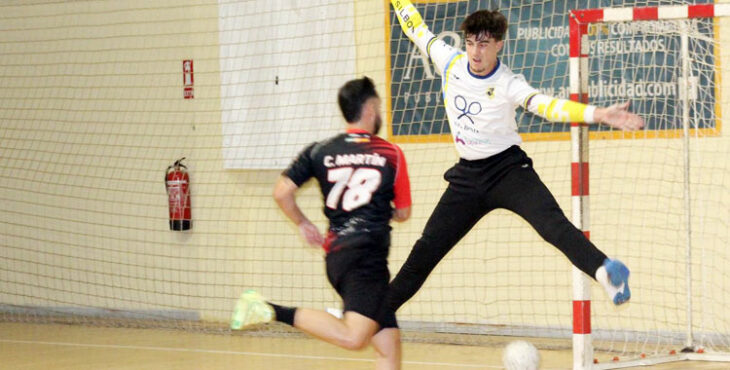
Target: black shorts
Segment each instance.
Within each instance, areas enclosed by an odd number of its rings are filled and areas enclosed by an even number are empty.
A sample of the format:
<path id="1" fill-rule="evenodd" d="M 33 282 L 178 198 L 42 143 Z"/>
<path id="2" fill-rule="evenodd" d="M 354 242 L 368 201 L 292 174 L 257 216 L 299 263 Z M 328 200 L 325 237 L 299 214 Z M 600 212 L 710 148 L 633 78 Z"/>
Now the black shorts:
<path id="1" fill-rule="evenodd" d="M 386 310 L 383 303 L 387 291 L 390 278 L 387 259 L 390 243 L 390 236 L 389 232 L 380 233 L 364 232 L 337 238 L 332 243 L 332 251 L 326 257 L 326 265 L 328 280 L 343 300 L 344 304 L 343 312 L 351 311 L 365 316 L 374 320 L 383 328 L 398 328 L 394 311 Z"/>

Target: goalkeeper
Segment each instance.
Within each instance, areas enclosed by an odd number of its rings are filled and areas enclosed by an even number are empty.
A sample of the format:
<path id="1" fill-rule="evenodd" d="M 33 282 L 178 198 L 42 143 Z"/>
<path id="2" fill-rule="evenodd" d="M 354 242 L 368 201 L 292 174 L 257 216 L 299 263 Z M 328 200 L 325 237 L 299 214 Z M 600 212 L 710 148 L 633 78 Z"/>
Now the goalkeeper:
<path id="1" fill-rule="evenodd" d="M 609 258 L 595 246 L 568 220 L 552 195 L 532 167 L 532 161 L 520 147 L 521 139 L 517 132 L 515 110 L 519 106 L 552 122 L 572 122 L 601 123 L 617 129 L 634 130 L 644 126 L 643 118 L 628 111 L 628 102 L 604 108 L 546 96 L 529 85 L 522 75 L 514 74 L 498 57 L 508 25 L 506 19 L 499 11 L 480 10 L 469 15 L 461 25 L 466 42 L 466 52 L 454 48 L 432 34 L 413 5 L 407 0 L 391 0 L 402 29 L 409 39 L 428 56 L 441 73 L 443 98 L 451 133 L 461 159 L 443 175 L 449 184 L 430 217 L 419 240 L 415 244 L 406 261 L 390 285 L 388 304 L 395 311 L 416 293 L 436 265 L 465 234 L 484 216 L 494 209 L 503 208 L 519 214 L 548 242 L 555 246 L 578 268 L 598 281 L 606 290 L 614 304 L 619 305 L 629 300 L 631 295 L 628 284 L 629 270 L 621 261 Z"/>

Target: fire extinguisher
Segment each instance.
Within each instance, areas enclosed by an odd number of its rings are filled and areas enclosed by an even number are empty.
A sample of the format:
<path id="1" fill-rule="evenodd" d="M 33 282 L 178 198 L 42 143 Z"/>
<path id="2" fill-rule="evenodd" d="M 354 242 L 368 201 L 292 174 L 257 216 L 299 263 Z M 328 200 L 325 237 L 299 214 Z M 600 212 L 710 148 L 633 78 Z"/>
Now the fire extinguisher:
<path id="1" fill-rule="evenodd" d="M 169 222 L 170 230 L 188 230 L 192 227 L 191 212 L 190 187 L 189 176 L 187 172 L 187 167 L 181 163 L 185 158 L 183 157 L 167 168 L 165 176 L 165 182 L 169 205 Z"/>

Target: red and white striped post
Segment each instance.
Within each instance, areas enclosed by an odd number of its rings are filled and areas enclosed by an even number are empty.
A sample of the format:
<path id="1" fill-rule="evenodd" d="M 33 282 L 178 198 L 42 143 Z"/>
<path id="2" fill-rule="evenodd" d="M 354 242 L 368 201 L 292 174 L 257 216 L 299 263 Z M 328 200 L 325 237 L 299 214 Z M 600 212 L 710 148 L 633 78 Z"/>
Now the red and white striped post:
<path id="1" fill-rule="evenodd" d="M 570 83 L 570 98 L 574 101 L 588 103 L 588 47 L 587 32 L 589 23 L 704 18 L 730 15 L 730 4 L 698 4 L 671 6 L 627 8 L 614 8 L 579 10 L 572 10 L 569 15 L 570 35 L 570 59 L 569 63 Z M 586 237 L 590 237 L 588 200 L 589 192 L 588 141 L 588 125 L 577 123 L 571 123 L 572 164 L 572 217 L 574 225 L 583 231 Z M 591 369 L 593 361 L 593 351 L 591 340 L 590 279 L 574 266 L 573 271 L 573 337 L 574 369 Z M 688 313 L 687 347 L 691 347 L 692 343 L 691 307 Z M 688 264 L 688 276 L 691 276 L 691 264 Z M 692 252 L 688 249 L 688 256 Z"/>
<path id="2" fill-rule="evenodd" d="M 589 226 L 589 210 L 588 203 L 589 189 L 588 142 L 588 125 L 574 122 L 571 125 L 571 133 L 572 161 L 571 165 L 572 183 L 572 219 L 575 226 L 584 232 L 586 237 L 590 237 Z M 591 342 L 590 299 L 590 280 L 582 271 L 573 266 L 573 357 L 574 369 L 589 369 L 593 361 L 593 354 Z M 570 100 L 587 103 L 588 80 L 587 75 L 587 51 L 580 46 L 587 46 L 583 39 L 587 32 L 587 25 L 571 12 L 569 21 L 570 27 Z"/>

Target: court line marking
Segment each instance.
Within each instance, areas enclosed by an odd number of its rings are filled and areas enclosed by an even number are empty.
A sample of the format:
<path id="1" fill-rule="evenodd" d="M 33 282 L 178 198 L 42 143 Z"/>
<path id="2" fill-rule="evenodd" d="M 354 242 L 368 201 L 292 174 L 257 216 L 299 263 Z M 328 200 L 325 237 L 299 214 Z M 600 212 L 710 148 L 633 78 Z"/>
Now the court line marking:
<path id="1" fill-rule="evenodd" d="M 187 348 L 144 346 L 121 345 L 107 344 L 94 344 L 63 342 L 35 341 L 20 340 L 0 339 L 0 342 L 22 344 L 33 344 L 80 347 L 144 350 L 178 352 L 183 352 L 236 355 L 245 355 L 267 357 L 290 358 L 317 360 L 348 361 L 361 362 L 374 362 L 374 359 L 344 358 L 340 357 L 320 356 L 289 354 L 282 354 L 259 352 L 231 351 L 223 350 L 214 350 Z M 497 366 L 470 364 L 463 364 L 438 362 L 406 361 L 402 363 L 406 364 L 432 366 L 440 366 L 470 368 L 486 368 L 501 369 L 501 366 Z"/>

